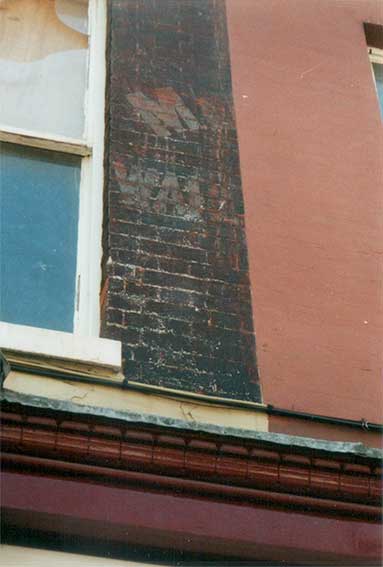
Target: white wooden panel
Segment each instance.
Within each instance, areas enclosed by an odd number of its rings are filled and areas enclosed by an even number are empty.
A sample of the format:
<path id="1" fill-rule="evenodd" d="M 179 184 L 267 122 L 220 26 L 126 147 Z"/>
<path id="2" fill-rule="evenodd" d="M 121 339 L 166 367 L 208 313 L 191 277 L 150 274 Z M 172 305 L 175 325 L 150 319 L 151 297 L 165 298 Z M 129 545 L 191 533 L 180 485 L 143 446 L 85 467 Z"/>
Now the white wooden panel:
<path id="1" fill-rule="evenodd" d="M 62 332 L 0 322 L 0 348 L 4 349 L 54 358 L 104 366 L 118 370 L 121 368 L 121 342 L 97 337 L 81 336 Z"/>

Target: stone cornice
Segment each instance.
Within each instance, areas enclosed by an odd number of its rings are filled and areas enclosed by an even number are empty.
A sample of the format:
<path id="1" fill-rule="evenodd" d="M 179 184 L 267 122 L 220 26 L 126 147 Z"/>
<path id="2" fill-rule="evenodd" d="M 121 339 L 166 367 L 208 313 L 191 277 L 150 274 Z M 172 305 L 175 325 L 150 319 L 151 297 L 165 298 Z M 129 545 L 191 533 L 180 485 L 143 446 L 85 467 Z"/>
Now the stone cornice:
<path id="1" fill-rule="evenodd" d="M 65 475 L 72 474 L 94 482 L 108 482 L 127 485 L 139 485 L 167 491 L 175 490 L 210 498 L 251 502 L 279 508 L 294 508 L 312 512 L 379 520 L 381 489 L 379 460 L 346 454 L 332 454 L 313 448 L 283 446 L 255 440 L 228 438 L 213 434 L 176 430 L 162 426 L 130 424 L 86 416 L 78 416 L 33 410 L 29 408 L 8 404 L 3 414 L 1 435 L 4 470 L 42 471 L 46 474 Z"/>

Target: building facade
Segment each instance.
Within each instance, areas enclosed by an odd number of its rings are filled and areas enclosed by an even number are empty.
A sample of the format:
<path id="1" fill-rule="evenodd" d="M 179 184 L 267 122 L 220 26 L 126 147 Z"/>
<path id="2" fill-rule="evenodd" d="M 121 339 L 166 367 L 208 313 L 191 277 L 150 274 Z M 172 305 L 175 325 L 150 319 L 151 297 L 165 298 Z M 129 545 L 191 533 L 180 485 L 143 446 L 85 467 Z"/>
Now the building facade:
<path id="1" fill-rule="evenodd" d="M 1 214 L 0 347 L 6 359 L 2 371 L 2 494 L 3 552 L 10 565 L 28 561 L 28 545 L 47 562 L 55 550 L 107 559 L 151 563 L 247 561 L 252 564 L 379 565 L 381 560 L 381 439 L 383 314 L 381 244 L 383 240 L 382 155 L 383 11 L 376 0 L 6 0 L 0 18 L 0 46 L 5 105 L 0 116 L 2 210 Z"/>

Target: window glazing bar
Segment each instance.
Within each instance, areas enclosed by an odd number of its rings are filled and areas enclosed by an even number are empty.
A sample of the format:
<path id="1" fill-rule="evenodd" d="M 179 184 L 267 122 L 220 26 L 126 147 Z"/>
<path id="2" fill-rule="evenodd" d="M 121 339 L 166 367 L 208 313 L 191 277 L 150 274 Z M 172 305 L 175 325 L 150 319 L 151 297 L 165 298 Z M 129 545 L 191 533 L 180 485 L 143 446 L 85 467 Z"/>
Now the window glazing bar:
<path id="1" fill-rule="evenodd" d="M 75 139 L 55 136 L 53 137 L 41 133 L 25 131 L 24 130 L 15 128 L 11 129 L 0 125 L 0 141 L 42 149 L 50 150 L 82 156 L 90 156 L 92 153 L 92 148 L 83 141 Z"/>

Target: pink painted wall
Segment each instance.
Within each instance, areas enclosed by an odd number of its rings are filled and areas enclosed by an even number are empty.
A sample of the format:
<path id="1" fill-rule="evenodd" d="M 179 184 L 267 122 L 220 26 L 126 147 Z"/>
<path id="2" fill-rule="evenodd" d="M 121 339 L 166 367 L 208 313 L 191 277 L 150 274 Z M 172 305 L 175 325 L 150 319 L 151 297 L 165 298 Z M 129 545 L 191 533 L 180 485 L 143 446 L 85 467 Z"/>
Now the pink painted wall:
<path id="1" fill-rule="evenodd" d="M 234 93 L 244 194 L 258 356 L 264 401 L 281 407 L 353 419 L 382 420 L 383 270 L 383 128 L 366 49 L 363 21 L 383 24 L 383 2 L 367 0 L 226 0 Z"/>

